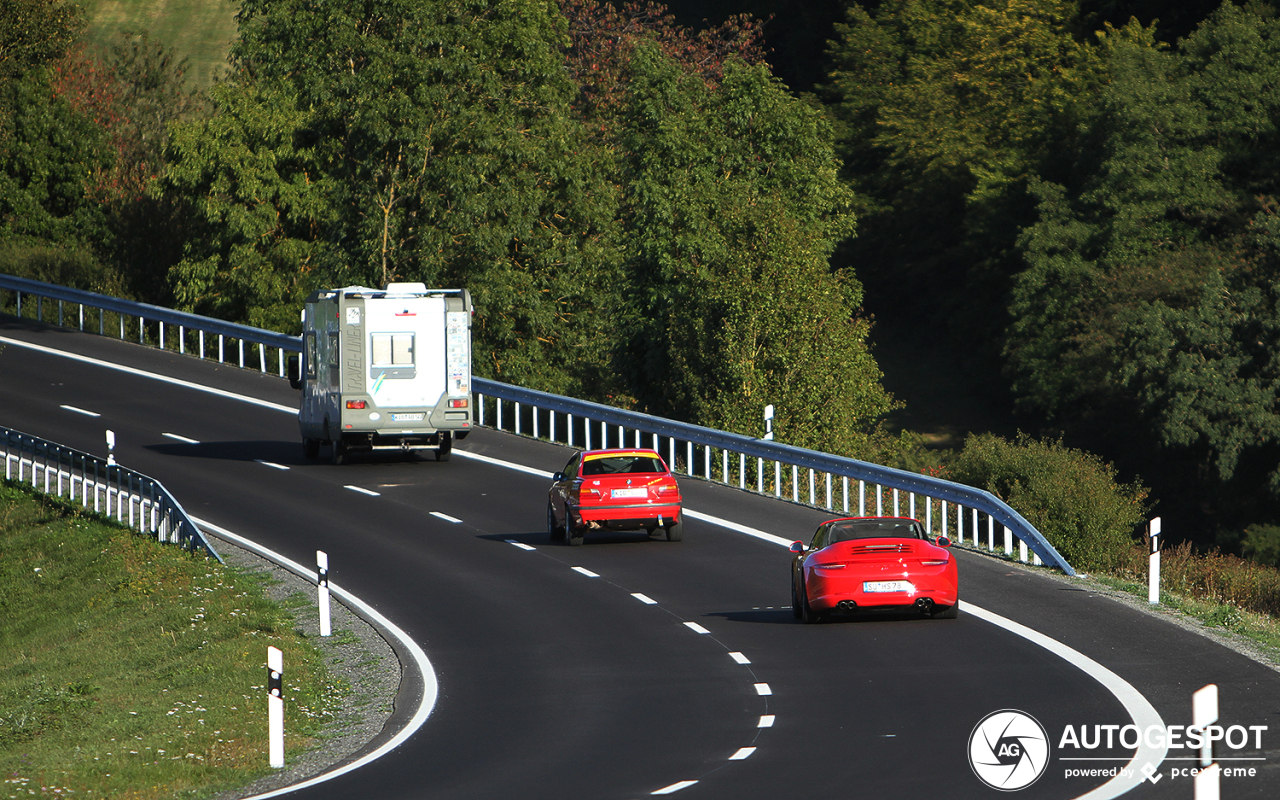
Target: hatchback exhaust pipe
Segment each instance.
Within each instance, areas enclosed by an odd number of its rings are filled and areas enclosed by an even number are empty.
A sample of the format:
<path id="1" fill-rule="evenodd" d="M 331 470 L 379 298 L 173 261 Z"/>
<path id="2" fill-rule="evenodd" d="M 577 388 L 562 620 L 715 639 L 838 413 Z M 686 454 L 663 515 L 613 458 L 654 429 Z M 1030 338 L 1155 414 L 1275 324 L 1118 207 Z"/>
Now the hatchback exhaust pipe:
<path id="1" fill-rule="evenodd" d="M 935 605 L 933 599 L 926 597 L 916 599 L 915 604 L 916 608 L 923 614 L 932 614 Z"/>

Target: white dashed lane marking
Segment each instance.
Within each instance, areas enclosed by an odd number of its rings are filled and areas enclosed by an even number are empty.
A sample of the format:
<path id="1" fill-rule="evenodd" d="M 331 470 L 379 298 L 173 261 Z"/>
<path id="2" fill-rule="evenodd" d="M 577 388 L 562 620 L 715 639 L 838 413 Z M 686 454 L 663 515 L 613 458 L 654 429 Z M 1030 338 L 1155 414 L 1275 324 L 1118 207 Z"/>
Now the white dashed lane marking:
<path id="1" fill-rule="evenodd" d="M 575 566 L 571 568 L 577 572 L 585 576 L 595 578 L 600 577 L 598 574 L 590 570 L 580 566 Z"/>
<path id="2" fill-rule="evenodd" d="M 757 748 L 755 747 L 743 747 L 736 751 L 733 755 L 729 757 L 729 760 L 743 760 L 747 758 L 755 752 Z"/>
<path id="3" fill-rule="evenodd" d="M 200 441 L 176 434 L 166 432 L 161 434 L 163 436 L 183 443 L 192 444 L 200 444 Z"/>
<path id="4" fill-rule="evenodd" d="M 768 696 L 772 695 L 772 691 L 768 683 L 762 683 L 764 682 L 754 684 L 757 694 L 761 696 Z"/>
<path id="5" fill-rule="evenodd" d="M 514 546 L 523 550 L 529 551 L 533 551 L 537 548 L 511 539 L 507 539 L 506 542 Z"/>
<path id="6" fill-rule="evenodd" d="M 773 727 L 775 719 L 775 715 L 762 715 L 759 720 L 757 728 L 764 728 Z"/>
<path id="7" fill-rule="evenodd" d="M 695 622 L 686 622 L 683 624 L 695 632 L 701 634 L 710 634 L 709 630 Z"/>
<path id="8" fill-rule="evenodd" d="M 91 417 L 100 417 L 101 414 L 69 405 L 60 405 L 61 408 L 72 412 Z"/>
<path id="9" fill-rule="evenodd" d="M 742 652 L 730 652 L 729 655 L 736 663 L 744 665 L 752 663 Z"/>
<path id="10" fill-rule="evenodd" d="M 651 793 L 653 795 L 667 795 L 689 787 L 694 785 L 699 781 L 693 780 L 686 780 L 675 783 Z"/>
<path id="11" fill-rule="evenodd" d="M 656 605 L 658 602 L 642 593 L 637 592 L 631 594 L 631 596 L 643 603 L 651 605 Z"/>
<path id="12" fill-rule="evenodd" d="M 255 459 L 255 462 L 274 469 L 285 471 L 289 470 L 290 468 L 284 465 L 259 459 Z M 347 488 L 353 488 L 352 486 Z"/>
<path id="13" fill-rule="evenodd" d="M 435 517 L 447 522 L 455 524 L 460 524 L 462 520 L 437 511 L 433 511 L 429 513 Z"/>
<path id="14" fill-rule="evenodd" d="M 352 485 L 346 485 L 344 488 L 370 496 L 376 497 L 380 496 L 380 493 Z"/>

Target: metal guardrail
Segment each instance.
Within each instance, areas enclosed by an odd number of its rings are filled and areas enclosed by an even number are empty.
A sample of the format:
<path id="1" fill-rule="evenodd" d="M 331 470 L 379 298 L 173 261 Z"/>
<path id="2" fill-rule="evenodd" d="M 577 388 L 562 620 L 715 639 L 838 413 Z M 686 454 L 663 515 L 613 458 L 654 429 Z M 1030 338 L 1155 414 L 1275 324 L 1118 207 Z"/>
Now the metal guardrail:
<path id="1" fill-rule="evenodd" d="M 665 453 L 672 468 L 686 475 L 841 513 L 905 515 L 921 519 L 930 532 L 943 534 L 960 544 L 997 552 L 996 524 L 1000 525 L 1004 555 L 1017 558 L 1055 567 L 1072 576 L 1075 571 L 1041 533 L 1006 503 L 987 491 L 949 481 L 842 457 L 478 378 L 472 382 L 477 399 L 478 423 L 498 429 L 586 448 L 613 446 L 647 446 Z M 6 308 L 4 289 L 17 293 L 20 317 L 22 293 L 36 298 L 36 319 L 42 319 L 42 297 L 58 301 L 58 324 L 63 325 L 63 303 L 79 305 L 78 327 L 85 331 L 85 307 L 98 310 L 100 334 L 105 311 L 121 315 L 121 339 L 127 318 L 138 319 L 139 341 L 184 353 L 185 336 L 196 331 L 200 343 L 197 355 L 204 358 L 204 333 L 217 334 L 221 362 L 223 336 L 240 342 L 240 366 L 244 367 L 243 347 L 246 342 L 259 348 L 261 371 L 267 372 L 267 349 L 278 350 L 279 375 L 284 376 L 285 352 L 300 352 L 300 338 L 195 315 L 0 274 L 0 312 Z M 165 324 L 179 329 L 177 344 L 164 345 Z M 148 319 L 159 326 L 156 338 L 145 335 Z"/>
<path id="2" fill-rule="evenodd" d="M 4 446 L 4 477 L 30 486 L 38 491 L 80 503 L 81 507 L 109 517 L 140 533 L 156 536 L 159 541 L 176 543 L 188 550 L 202 549 L 208 555 L 222 562 L 221 558 L 177 500 L 159 481 L 104 459 L 0 425 L 0 439 Z"/>
<path id="3" fill-rule="evenodd" d="M 68 303 L 77 307 L 75 323 L 80 331 L 91 330 L 96 319 L 98 333 L 106 336 L 108 316 L 113 314 L 116 318 L 110 328 L 119 338 L 195 356 L 202 359 L 215 357 L 219 363 L 228 363 L 227 344 L 234 345 L 231 362 L 248 369 L 255 349 L 259 371 L 284 377 L 286 365 L 284 352 L 300 352 L 300 338 L 207 317 L 13 276 L 0 274 L 0 309 L 4 308 L 2 300 L 3 290 L 13 291 L 16 301 L 11 307 L 18 318 L 28 315 L 37 321 L 53 323 L 53 308 L 46 321 L 45 299 L 56 301 L 56 324 L 64 327 Z M 24 294 L 29 297 L 24 311 Z M 30 306 L 32 298 L 36 303 L 33 311 Z"/>

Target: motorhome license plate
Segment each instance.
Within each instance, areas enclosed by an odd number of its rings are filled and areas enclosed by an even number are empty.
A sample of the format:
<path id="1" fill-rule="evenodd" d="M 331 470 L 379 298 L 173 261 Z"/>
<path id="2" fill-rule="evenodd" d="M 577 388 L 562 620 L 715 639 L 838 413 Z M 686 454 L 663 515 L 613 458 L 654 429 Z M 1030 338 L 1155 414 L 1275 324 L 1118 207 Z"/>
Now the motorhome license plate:
<path id="1" fill-rule="evenodd" d="M 393 421 L 421 421 L 425 418 L 423 413 L 393 413 L 391 417 Z"/>
<path id="2" fill-rule="evenodd" d="M 894 581 L 872 581 L 864 582 L 863 587 L 863 591 L 867 593 L 878 593 L 907 592 L 911 591 L 915 588 L 911 582 L 903 580 L 898 580 Z"/>
<path id="3" fill-rule="evenodd" d="M 615 499 L 630 499 L 647 497 L 649 491 L 644 488 L 621 488 L 612 490 L 611 497 Z"/>

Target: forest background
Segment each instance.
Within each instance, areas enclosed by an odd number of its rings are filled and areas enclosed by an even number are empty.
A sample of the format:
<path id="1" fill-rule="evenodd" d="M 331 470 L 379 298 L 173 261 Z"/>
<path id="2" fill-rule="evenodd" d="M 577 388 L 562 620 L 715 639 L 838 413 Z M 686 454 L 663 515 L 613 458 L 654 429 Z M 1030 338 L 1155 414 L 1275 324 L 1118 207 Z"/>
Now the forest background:
<path id="1" fill-rule="evenodd" d="M 476 299 L 476 372 L 487 377 L 760 436 L 764 404 L 774 404 L 779 440 L 971 481 L 1011 498 L 1039 480 L 1088 496 L 1086 474 L 1103 477 L 1119 535 L 1131 540 L 1147 513 L 1162 514 L 1166 532 L 1272 564 L 1280 562 L 1280 146 L 1280 20 L 1270 3 L 1028 0 L 905 0 L 890 2 L 707 0 L 613 7 L 588 0 L 241 0 L 208 0 L 152 17 L 146 2 L 0 0 L 0 270 L 294 333 L 301 301 L 313 288 L 403 280 L 470 288 Z"/>

